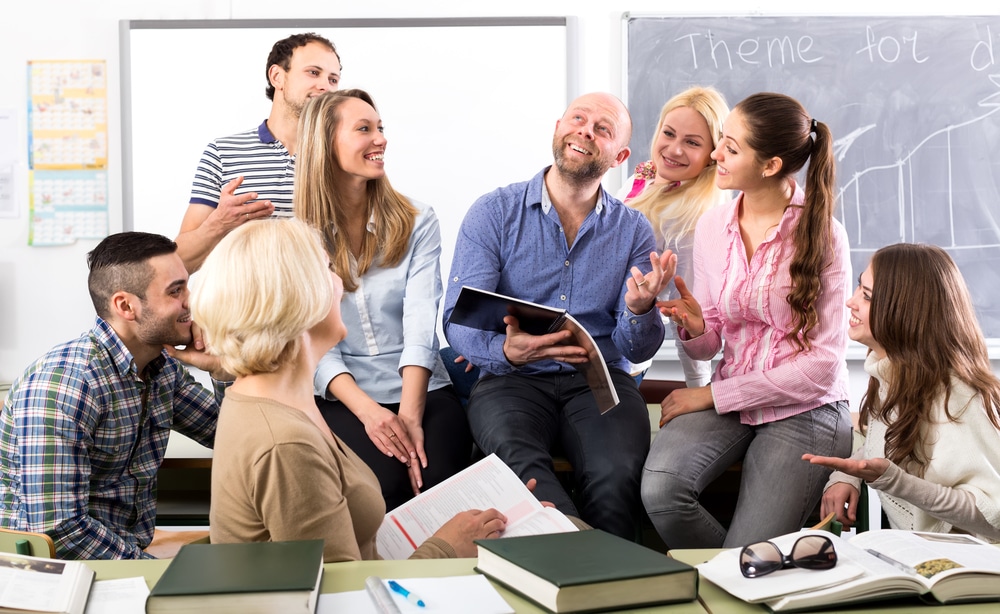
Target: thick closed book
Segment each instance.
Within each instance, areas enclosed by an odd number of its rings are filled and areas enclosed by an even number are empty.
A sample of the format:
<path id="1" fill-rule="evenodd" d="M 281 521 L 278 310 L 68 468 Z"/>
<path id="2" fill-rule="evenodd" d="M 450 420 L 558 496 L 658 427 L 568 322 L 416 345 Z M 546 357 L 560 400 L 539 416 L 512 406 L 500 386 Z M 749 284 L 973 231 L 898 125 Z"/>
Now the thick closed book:
<path id="1" fill-rule="evenodd" d="M 628 540 L 597 529 L 582 531 L 475 541 L 478 547 L 477 570 L 512 590 L 521 594 L 552 612 L 593 612 L 695 600 L 698 594 L 698 571 L 694 567 Z"/>
<path id="2" fill-rule="evenodd" d="M 146 603 L 146 612 L 150 614 L 192 612 L 235 613 L 314 613 L 323 571 L 323 540 L 305 540 L 299 541 L 228 544 L 189 544 L 182 547 L 151 591 Z"/>
<path id="3" fill-rule="evenodd" d="M 85 610 L 89 593 L 96 573 L 83 562 L 59 560 L 15 554 L 3 553 L 0 557 L 0 613 L 37 613 L 82 614 Z"/>
<path id="4" fill-rule="evenodd" d="M 564 309 L 551 307 L 468 286 L 463 286 L 449 319 L 450 323 L 486 331 L 506 333 L 506 325 L 503 320 L 508 315 L 516 316 L 520 330 L 533 335 L 543 335 L 567 329 L 573 334 L 569 343 L 584 348 L 588 354 L 588 362 L 573 366 L 583 373 L 595 397 L 599 410 L 603 413 L 615 407 L 620 401 L 612 381 L 608 367 L 592 335 L 570 314 Z"/>

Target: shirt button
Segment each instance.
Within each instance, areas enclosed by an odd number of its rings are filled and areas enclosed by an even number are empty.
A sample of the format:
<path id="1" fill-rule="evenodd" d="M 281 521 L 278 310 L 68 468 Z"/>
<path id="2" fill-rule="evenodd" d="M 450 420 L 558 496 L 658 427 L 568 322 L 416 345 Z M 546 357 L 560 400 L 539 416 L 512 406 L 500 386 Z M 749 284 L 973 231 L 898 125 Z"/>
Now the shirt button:
<path id="1" fill-rule="evenodd" d="M 559 232 L 562 233 L 564 232 L 563 228 L 561 227 L 560 226 Z"/>
<path id="2" fill-rule="evenodd" d="M 564 301 L 568 299 L 567 298 L 566 295 L 561 295 L 560 298 L 560 300 Z"/>
<path id="3" fill-rule="evenodd" d="M 635 325 L 637 324 L 637 320 L 633 319 L 631 319 L 630 322 L 631 324 Z"/>
<path id="4" fill-rule="evenodd" d="M 456 277 L 453 277 L 453 282 L 457 282 L 456 283 L 459 281 L 459 277 L 458 276 L 454 276 Z"/>
<path id="5" fill-rule="evenodd" d="M 570 266 L 570 261 L 566 260 L 563 265 L 567 267 Z"/>

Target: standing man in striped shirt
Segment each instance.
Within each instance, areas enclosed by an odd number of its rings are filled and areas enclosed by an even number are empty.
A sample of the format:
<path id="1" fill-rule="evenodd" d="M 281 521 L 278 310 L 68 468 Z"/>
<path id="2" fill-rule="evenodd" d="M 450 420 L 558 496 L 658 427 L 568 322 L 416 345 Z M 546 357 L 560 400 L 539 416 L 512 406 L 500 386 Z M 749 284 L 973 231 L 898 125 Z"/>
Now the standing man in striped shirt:
<path id="1" fill-rule="evenodd" d="M 177 237 L 178 253 L 190 274 L 199 269 L 207 255 L 229 231 L 252 219 L 291 216 L 297 127 L 300 114 L 308 99 L 328 91 L 338 90 L 342 63 L 332 42 L 314 33 L 295 34 L 274 44 L 266 66 L 267 87 L 266 96 L 273 101 L 269 116 L 259 127 L 213 141 L 206 147 L 195 174 L 190 201 Z"/>
<path id="2" fill-rule="evenodd" d="M 46 533 L 53 539 L 59 559 L 119 559 L 152 558 L 146 550 L 153 538 L 156 512 L 156 476 L 164 456 L 170 429 L 174 429 L 211 448 L 224 386 L 219 380 L 232 379 L 218 368 L 218 359 L 193 348 L 186 271 L 172 240 L 157 234 L 127 232 L 108 236 L 88 255 L 90 294 L 98 315 L 92 329 L 79 338 L 55 347 L 29 367 L 11 388 L 0 412 L 0 527 Z M 215 391 L 198 384 L 177 359 L 212 373 Z"/>

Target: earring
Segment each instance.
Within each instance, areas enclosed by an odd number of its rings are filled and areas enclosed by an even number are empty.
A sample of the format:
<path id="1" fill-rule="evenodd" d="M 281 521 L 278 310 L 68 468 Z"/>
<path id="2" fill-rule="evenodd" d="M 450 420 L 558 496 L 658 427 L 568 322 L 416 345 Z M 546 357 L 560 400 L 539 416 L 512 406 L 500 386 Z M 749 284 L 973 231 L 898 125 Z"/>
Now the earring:
<path id="1" fill-rule="evenodd" d="M 762 179 L 766 179 L 767 177 L 766 173 L 762 173 L 761 177 Z"/>

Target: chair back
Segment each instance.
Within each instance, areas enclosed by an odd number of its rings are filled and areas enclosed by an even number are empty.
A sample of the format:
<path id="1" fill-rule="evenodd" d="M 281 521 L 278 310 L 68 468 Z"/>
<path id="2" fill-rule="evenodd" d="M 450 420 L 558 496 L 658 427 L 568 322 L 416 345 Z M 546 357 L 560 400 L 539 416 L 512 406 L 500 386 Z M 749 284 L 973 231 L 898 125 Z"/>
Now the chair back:
<path id="1" fill-rule="evenodd" d="M 54 542 L 47 534 L 7 529 L 0 529 L 0 552 L 6 552 L 46 558 L 56 558 Z"/>
<path id="2" fill-rule="evenodd" d="M 836 520 L 836 512 L 832 512 L 825 517 L 825 518 L 815 525 L 809 528 L 816 530 L 821 530 L 833 533 L 835 535 L 840 536 L 843 528 L 843 524 Z"/>

